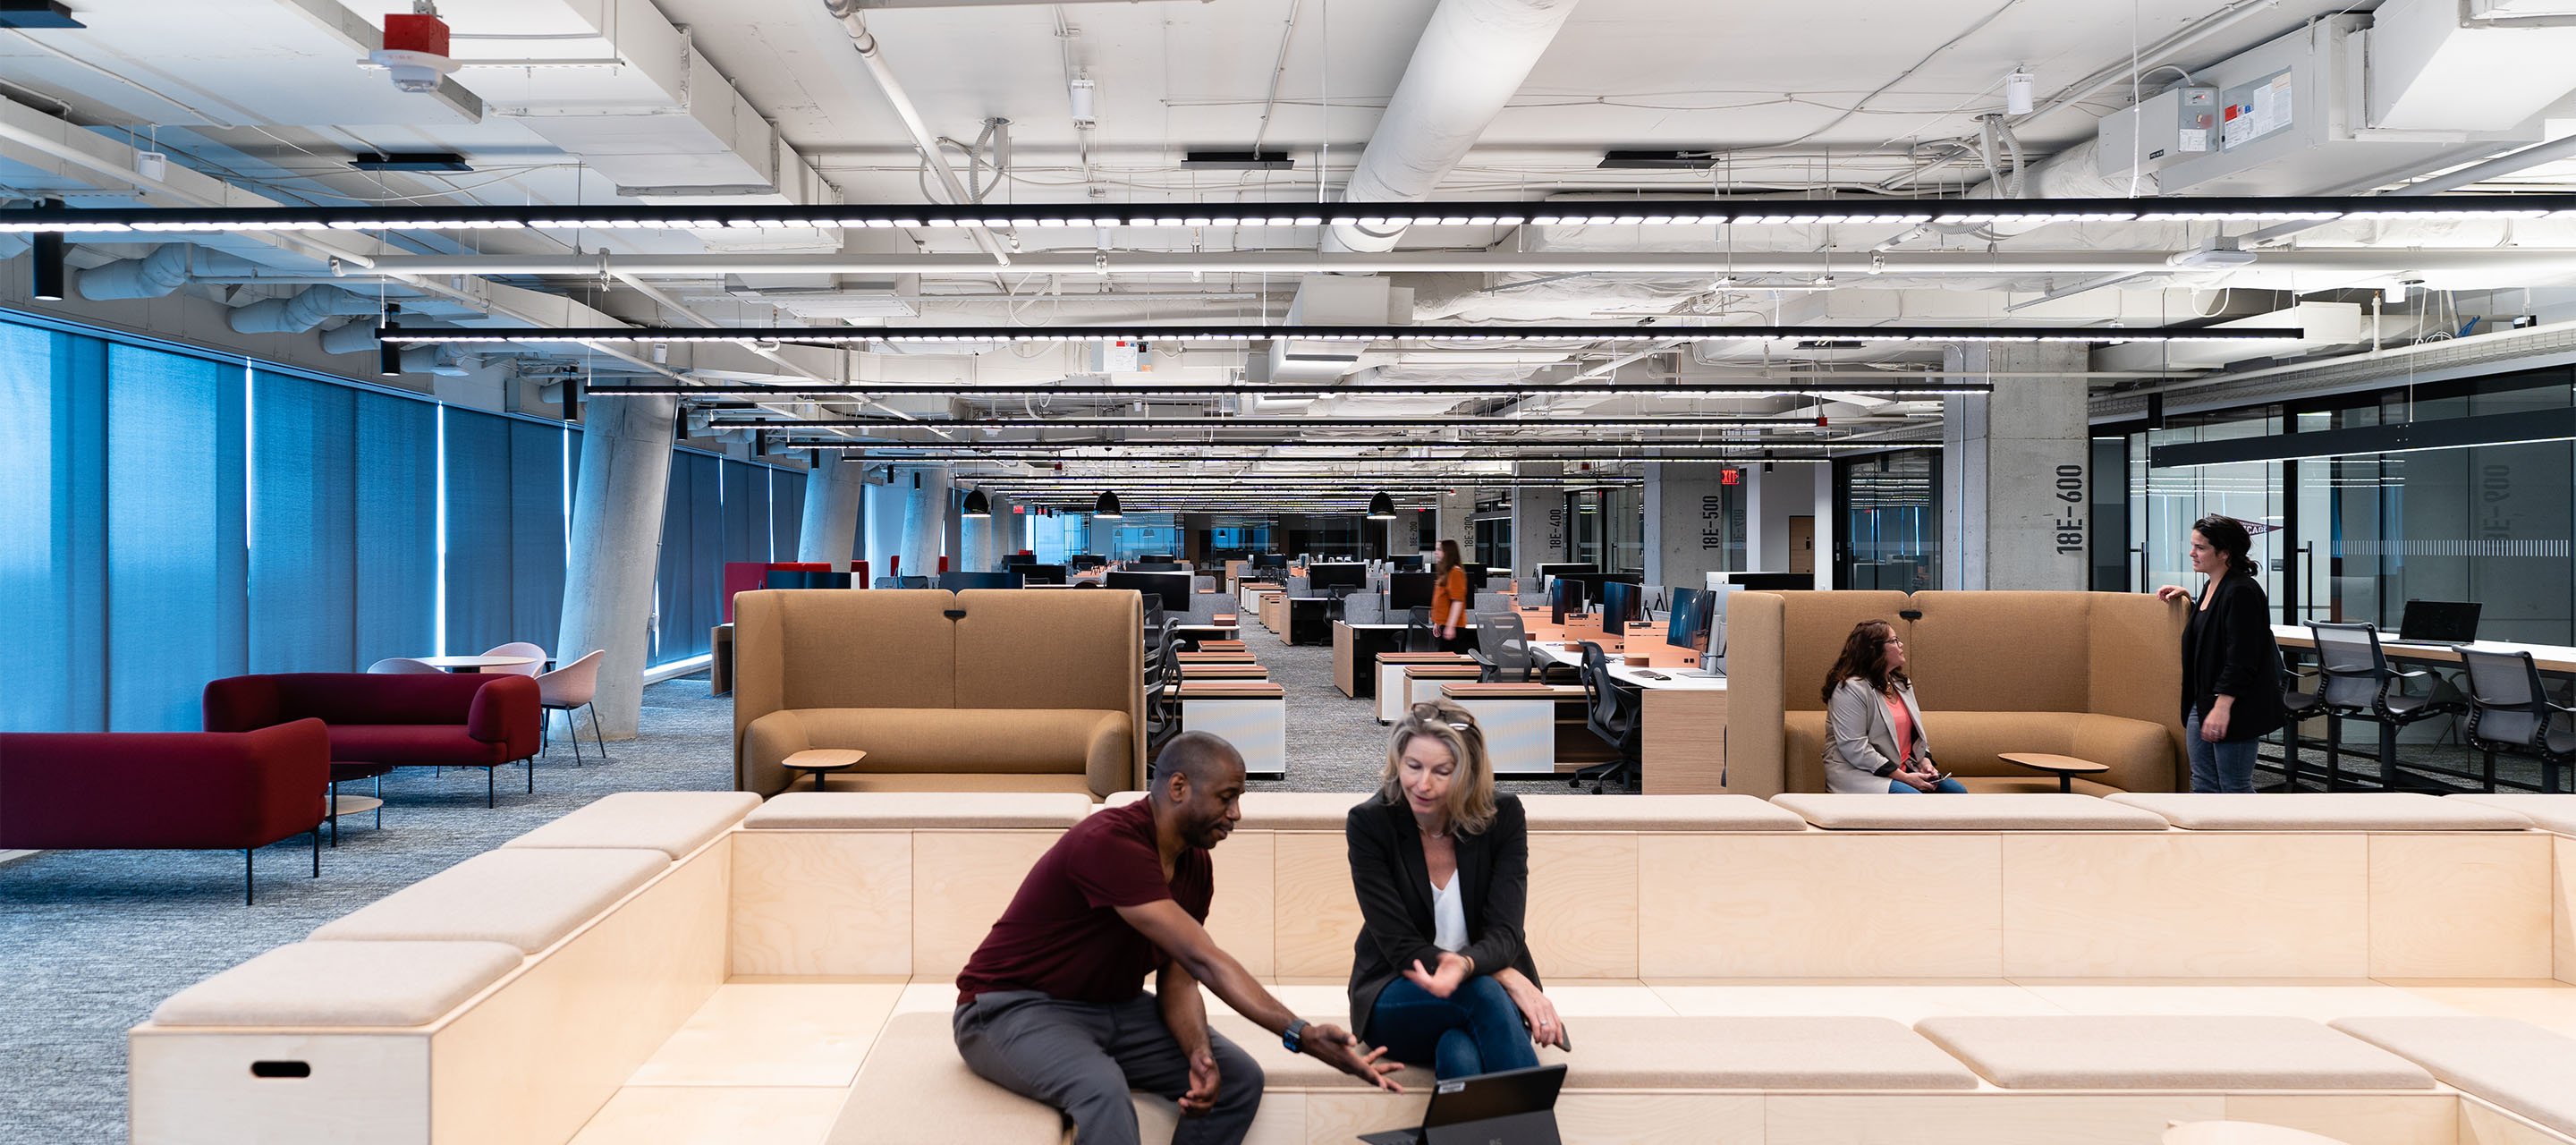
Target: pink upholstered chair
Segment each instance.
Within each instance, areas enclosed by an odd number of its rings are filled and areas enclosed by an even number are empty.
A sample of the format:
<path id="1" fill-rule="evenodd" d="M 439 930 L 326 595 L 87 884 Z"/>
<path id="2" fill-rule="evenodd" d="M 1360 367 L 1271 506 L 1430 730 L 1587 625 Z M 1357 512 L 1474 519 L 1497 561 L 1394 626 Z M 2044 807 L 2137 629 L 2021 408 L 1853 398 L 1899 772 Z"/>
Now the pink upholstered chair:
<path id="1" fill-rule="evenodd" d="M 510 642 L 489 649 L 482 655 L 498 657 L 530 657 L 536 662 L 519 666 L 490 668 L 484 671 L 496 674 L 512 674 L 538 677 L 544 670 L 544 664 L 549 658 L 545 648 L 530 642 Z"/>
<path id="2" fill-rule="evenodd" d="M 577 728 L 572 714 L 576 709 L 589 708 L 594 730 L 594 741 L 600 749 L 603 762 L 607 762 L 604 742 L 592 703 L 596 690 L 600 664 L 604 657 L 604 650 L 593 650 L 561 668 L 536 676 L 542 705 L 548 712 L 561 711 L 566 714 L 568 731 L 576 756 L 576 767 L 581 765 Z M 550 744 L 551 716 L 547 720 L 547 736 Z"/>
<path id="3" fill-rule="evenodd" d="M 444 674 L 442 670 L 416 659 L 404 657 L 393 657 L 376 661 L 366 670 L 367 674 Z"/>

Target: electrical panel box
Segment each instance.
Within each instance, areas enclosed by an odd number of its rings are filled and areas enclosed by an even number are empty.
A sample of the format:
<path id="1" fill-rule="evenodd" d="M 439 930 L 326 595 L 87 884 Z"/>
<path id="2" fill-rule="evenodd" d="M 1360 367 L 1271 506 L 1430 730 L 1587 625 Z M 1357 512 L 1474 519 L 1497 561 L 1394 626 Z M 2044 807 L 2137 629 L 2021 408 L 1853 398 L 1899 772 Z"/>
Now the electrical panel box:
<path id="1" fill-rule="evenodd" d="M 1146 357 L 1145 344 L 1138 340 L 1119 339 L 1092 343 L 1088 372 L 1099 374 L 1134 374 L 1150 370 L 1150 359 Z"/>
<path id="2" fill-rule="evenodd" d="M 2100 120 L 2096 156 L 2098 173 L 2108 180 L 2153 173 L 2182 159 L 2210 152 L 2218 147 L 2219 108 L 2217 88 L 2185 85 L 2147 98 L 2131 108 L 2111 114 Z"/>

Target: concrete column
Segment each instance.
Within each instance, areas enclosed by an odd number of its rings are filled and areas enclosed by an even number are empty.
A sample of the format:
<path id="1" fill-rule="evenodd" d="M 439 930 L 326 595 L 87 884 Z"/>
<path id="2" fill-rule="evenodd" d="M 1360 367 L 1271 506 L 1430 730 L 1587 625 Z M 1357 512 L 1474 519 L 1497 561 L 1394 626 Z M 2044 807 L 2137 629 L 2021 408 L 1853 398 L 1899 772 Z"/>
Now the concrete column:
<path id="1" fill-rule="evenodd" d="M 871 578 L 895 575 L 888 558 L 901 554 L 903 547 L 907 504 L 910 492 L 908 477 L 899 470 L 887 485 L 869 485 L 865 494 L 867 507 L 863 555 L 871 564 Z M 913 571 L 907 563 L 906 572 Z"/>
<path id="2" fill-rule="evenodd" d="M 860 515 L 866 488 L 860 465 L 844 460 L 823 460 L 808 470 L 796 559 L 801 562 L 828 562 L 838 567 L 845 566 L 858 546 Z"/>
<path id="3" fill-rule="evenodd" d="M 593 702 L 605 738 L 632 739 L 637 733 L 665 503 L 677 422 L 676 398 L 654 397 L 596 397 L 586 404 L 579 484 L 571 525 L 569 558 L 558 649 L 569 658 L 605 649 Z"/>
<path id="4" fill-rule="evenodd" d="M 1472 488 L 1445 492 L 1438 498 L 1433 542 L 1442 539 L 1457 540 L 1463 555 L 1470 560 L 1474 559 L 1475 531 L 1472 516 L 1478 492 Z"/>
<path id="5" fill-rule="evenodd" d="M 1566 518 L 1564 492 L 1555 488 L 1516 486 L 1512 491 L 1513 573 L 1528 578 L 1538 563 L 1560 563 L 1566 561 L 1571 541 L 1570 524 Z M 1562 473 L 1562 464 L 1536 463 L 1519 466 L 1519 474 L 1527 476 L 1555 476 Z"/>
<path id="6" fill-rule="evenodd" d="M 1015 533 L 1017 520 L 1007 499 L 988 494 L 992 516 L 985 518 L 966 518 L 961 523 L 961 539 L 964 554 L 959 571 L 999 571 L 1003 556 L 1018 549 Z"/>
<path id="7" fill-rule="evenodd" d="M 1768 468 L 1760 464 L 1745 467 L 1746 545 L 1745 571 L 1787 572 L 1794 563 L 1790 520 L 1794 517 L 1814 518 L 1819 533 L 1829 512 L 1818 510 L 1817 485 L 1820 475 L 1829 475 L 1831 467 L 1824 464 L 1770 463 Z M 1817 568 L 1826 566 L 1826 552 L 1819 538 L 1819 547 L 1812 554 Z"/>
<path id="8" fill-rule="evenodd" d="M 1721 483 L 1725 465 L 1650 463 L 1644 467 L 1645 583 L 1655 586 L 1701 587 L 1708 573 L 1740 568 L 1744 558 L 1743 499 Z"/>
<path id="9" fill-rule="evenodd" d="M 1967 380 L 1991 380 L 1993 393 L 1944 399 L 1942 585 L 1949 589 L 2082 590 L 2088 585 L 2089 455 L 2086 384 L 2081 377 L 1983 376 L 1989 372 L 2010 375 L 2055 372 L 2078 375 L 2088 366 L 2085 347 L 2053 344 L 1974 344 L 1950 351 L 1951 373 Z"/>
<path id="10" fill-rule="evenodd" d="M 943 465 L 898 471 L 896 484 L 904 496 L 905 513 L 902 535 L 902 565 L 905 575 L 935 576 L 938 571 L 939 558 L 944 552 L 950 524 L 950 469 Z"/>

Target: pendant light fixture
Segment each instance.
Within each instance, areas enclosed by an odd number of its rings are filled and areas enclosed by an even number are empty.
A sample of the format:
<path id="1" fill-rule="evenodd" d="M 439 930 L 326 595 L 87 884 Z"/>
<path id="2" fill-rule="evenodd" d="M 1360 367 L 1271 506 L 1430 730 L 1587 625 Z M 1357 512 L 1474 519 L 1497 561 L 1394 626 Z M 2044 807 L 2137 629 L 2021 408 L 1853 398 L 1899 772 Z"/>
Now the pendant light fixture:
<path id="1" fill-rule="evenodd" d="M 1094 516 L 1103 519 L 1122 519 L 1123 515 L 1118 498 L 1114 492 L 1104 490 L 1097 499 Z"/>
<path id="2" fill-rule="evenodd" d="M 981 488 L 968 490 L 965 495 L 961 510 L 961 516 L 967 518 L 988 518 L 992 515 L 988 496 Z"/>
<path id="3" fill-rule="evenodd" d="M 1381 491 L 1372 496 L 1366 515 L 1369 520 L 1394 520 L 1397 515 L 1393 500 L 1389 492 Z"/>

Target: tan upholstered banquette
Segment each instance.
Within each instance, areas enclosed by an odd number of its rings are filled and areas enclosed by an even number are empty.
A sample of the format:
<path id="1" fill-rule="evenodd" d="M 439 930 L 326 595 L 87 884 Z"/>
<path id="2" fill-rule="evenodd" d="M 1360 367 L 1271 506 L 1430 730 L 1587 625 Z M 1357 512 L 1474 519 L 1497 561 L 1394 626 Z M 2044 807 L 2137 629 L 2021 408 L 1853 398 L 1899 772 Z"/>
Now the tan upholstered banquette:
<path id="1" fill-rule="evenodd" d="M 735 762 L 737 788 L 772 795 L 794 778 L 779 765 L 788 755 L 811 748 L 859 749 L 869 753 L 858 768 L 827 778 L 839 790 L 969 790 L 1071 791 L 1096 797 L 1142 785 L 1144 762 L 1140 597 L 1132 591 L 1036 592 L 1021 590 L 780 590 L 744 593 L 736 598 Z"/>
<path id="2" fill-rule="evenodd" d="M 2142 594 L 2008 591 L 1738 593 L 1728 607 L 1729 749 L 1730 789 L 1751 794 L 1824 791 L 1822 683 L 1852 626 L 1864 619 L 1887 619 L 1903 638 L 1934 758 L 1974 789 L 2056 790 L 2056 779 L 1999 760 L 2004 751 L 2061 754 L 2107 764 L 2111 770 L 2075 787 L 2089 792 L 2177 790 L 2186 768 L 2178 711 L 2180 638 L 2187 607 Z"/>

